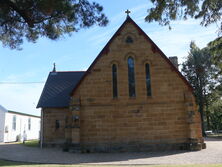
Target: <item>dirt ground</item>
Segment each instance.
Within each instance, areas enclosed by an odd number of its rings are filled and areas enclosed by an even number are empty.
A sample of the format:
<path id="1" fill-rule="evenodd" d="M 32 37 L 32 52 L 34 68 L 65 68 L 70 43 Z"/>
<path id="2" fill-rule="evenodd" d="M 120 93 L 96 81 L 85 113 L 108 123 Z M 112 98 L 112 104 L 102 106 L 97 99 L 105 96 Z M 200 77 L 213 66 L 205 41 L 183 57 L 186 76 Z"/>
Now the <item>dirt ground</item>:
<path id="1" fill-rule="evenodd" d="M 42 149 L 34 147 L 28 147 L 21 144 L 12 144 L 4 143 L 0 144 L 0 159 L 24 162 L 44 163 L 63 164 L 105 164 L 128 165 L 135 165 L 142 164 L 146 165 L 153 164 L 211 164 L 222 164 L 222 139 L 213 139 L 207 138 L 205 141 L 207 145 L 207 149 L 192 152 L 186 151 L 175 151 L 155 152 L 133 153 L 88 153 L 83 154 L 79 153 L 72 153 L 64 152 L 60 149 L 52 149 L 50 148 Z"/>

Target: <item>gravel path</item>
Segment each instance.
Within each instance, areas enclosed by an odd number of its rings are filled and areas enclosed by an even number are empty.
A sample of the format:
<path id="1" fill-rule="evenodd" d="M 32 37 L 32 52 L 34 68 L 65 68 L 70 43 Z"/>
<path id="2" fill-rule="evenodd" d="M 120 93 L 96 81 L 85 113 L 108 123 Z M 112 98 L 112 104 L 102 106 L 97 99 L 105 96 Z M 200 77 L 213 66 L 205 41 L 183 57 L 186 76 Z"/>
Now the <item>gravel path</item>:
<path id="1" fill-rule="evenodd" d="M 110 164 L 123 165 L 154 164 L 222 164 L 222 140 L 216 139 L 206 139 L 207 149 L 203 150 L 194 152 L 180 151 L 153 152 L 141 153 L 98 153 L 82 154 L 62 152 L 61 149 L 42 149 L 38 148 L 28 147 L 18 144 L 0 144 L 0 159 L 17 161 L 26 162 L 43 163 L 64 164 Z"/>

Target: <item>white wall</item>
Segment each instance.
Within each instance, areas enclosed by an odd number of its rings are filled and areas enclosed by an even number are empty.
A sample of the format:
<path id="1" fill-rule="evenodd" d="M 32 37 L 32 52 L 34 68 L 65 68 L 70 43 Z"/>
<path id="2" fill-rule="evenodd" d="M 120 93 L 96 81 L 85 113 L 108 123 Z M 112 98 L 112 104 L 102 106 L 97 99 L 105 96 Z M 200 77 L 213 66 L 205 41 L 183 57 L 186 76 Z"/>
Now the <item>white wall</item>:
<path id="1" fill-rule="evenodd" d="M 40 129 L 40 118 L 33 117 L 29 116 L 12 113 L 8 112 L 9 113 L 6 113 L 5 125 L 5 129 L 8 129 L 8 132 L 5 131 L 4 136 L 4 142 L 11 142 L 15 141 L 19 139 L 20 141 L 27 140 L 35 139 L 39 139 Z M 14 131 L 13 126 L 13 116 L 16 116 L 16 128 Z M 28 121 L 29 117 L 31 120 L 31 129 L 28 128 Z"/>
<path id="2" fill-rule="evenodd" d="M 4 132 L 5 118 L 5 112 L 7 112 L 6 108 L 5 110 L 0 104 L 0 142 L 3 142 L 4 140 Z"/>

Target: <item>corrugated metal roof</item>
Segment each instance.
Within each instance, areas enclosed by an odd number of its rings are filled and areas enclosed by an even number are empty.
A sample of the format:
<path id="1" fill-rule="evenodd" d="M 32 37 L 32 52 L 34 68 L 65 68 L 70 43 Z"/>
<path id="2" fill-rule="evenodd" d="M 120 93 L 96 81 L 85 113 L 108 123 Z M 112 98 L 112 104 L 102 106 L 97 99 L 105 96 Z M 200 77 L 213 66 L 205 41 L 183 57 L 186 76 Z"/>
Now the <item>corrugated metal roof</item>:
<path id="1" fill-rule="evenodd" d="M 77 84 L 84 74 L 86 72 L 79 72 L 73 71 L 75 72 L 50 72 L 47 80 L 42 93 L 39 100 L 37 107 L 37 108 L 60 107 L 68 107 L 69 105 L 70 98 L 70 94 L 72 90 Z"/>

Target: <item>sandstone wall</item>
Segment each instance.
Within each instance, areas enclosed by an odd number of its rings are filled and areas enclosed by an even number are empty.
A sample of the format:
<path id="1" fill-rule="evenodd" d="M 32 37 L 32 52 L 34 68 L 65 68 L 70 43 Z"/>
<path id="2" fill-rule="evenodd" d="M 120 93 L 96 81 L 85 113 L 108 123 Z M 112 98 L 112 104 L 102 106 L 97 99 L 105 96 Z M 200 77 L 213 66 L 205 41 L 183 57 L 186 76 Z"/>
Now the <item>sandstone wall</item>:
<path id="1" fill-rule="evenodd" d="M 83 149 L 94 151 L 100 151 L 118 150 L 127 151 L 139 149 L 144 150 L 156 148 L 171 149 L 184 147 L 184 143 L 189 142 L 189 139 L 194 137 L 200 141 L 202 137 L 201 135 L 199 114 L 192 94 L 188 87 L 185 83 L 168 63 L 160 55 L 160 53 L 153 51 L 152 46 L 131 23 L 128 23 L 112 42 L 109 47 L 109 52 L 103 54 L 97 61 L 89 73 L 75 92 L 71 102 L 71 106 L 80 105 L 80 111 L 73 110 L 73 115 L 79 115 L 80 119 L 80 130 L 73 128 L 73 141 L 81 144 Z M 135 62 L 136 97 L 129 97 L 128 84 L 128 71 L 127 60 L 129 56 L 133 57 Z M 112 65 L 117 63 L 118 79 L 118 98 L 113 98 L 112 93 Z M 150 63 L 151 83 L 152 95 L 147 97 L 146 90 L 146 83 L 145 64 Z M 125 42 L 126 37 L 130 35 L 134 41 L 130 44 Z M 189 98 L 186 100 L 186 94 L 189 94 Z M 192 111 L 191 117 L 188 113 Z M 79 137 L 78 141 L 74 140 Z M 79 100 L 78 104 L 75 102 Z"/>
<path id="2" fill-rule="evenodd" d="M 43 142 L 45 145 L 54 144 L 63 144 L 65 141 L 65 127 L 66 117 L 69 111 L 69 109 L 67 108 L 47 108 L 43 109 Z M 56 120 L 58 120 L 59 124 L 59 128 L 56 128 Z"/>

